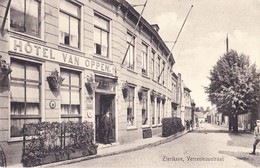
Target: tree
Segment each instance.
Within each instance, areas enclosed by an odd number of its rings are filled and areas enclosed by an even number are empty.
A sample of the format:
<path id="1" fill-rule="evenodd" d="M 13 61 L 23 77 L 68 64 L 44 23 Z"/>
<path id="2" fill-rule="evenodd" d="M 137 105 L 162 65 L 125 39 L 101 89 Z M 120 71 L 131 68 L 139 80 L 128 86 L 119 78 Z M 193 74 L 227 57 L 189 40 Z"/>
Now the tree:
<path id="1" fill-rule="evenodd" d="M 231 131 L 231 126 L 233 126 L 233 131 L 236 132 L 238 131 L 238 118 L 237 120 L 239 114 L 244 114 L 248 112 L 253 112 L 256 110 L 259 99 L 257 95 L 259 91 L 259 85 L 257 82 L 259 75 L 256 70 L 256 65 L 250 63 L 249 57 L 243 54 L 238 54 L 236 51 L 232 50 L 225 54 L 218 60 L 216 64 L 210 72 L 210 78 L 209 76 L 210 83 L 208 87 L 205 87 L 205 91 L 208 95 L 208 99 L 212 104 L 216 105 L 218 111 L 224 114 L 229 116 L 230 120 L 230 124 L 229 128 Z"/>
<path id="2" fill-rule="evenodd" d="M 196 107 L 195 111 L 198 112 L 200 112 L 200 108 L 198 107 Z"/>
<path id="3" fill-rule="evenodd" d="M 209 106 L 206 108 L 206 112 L 209 112 L 210 111 L 210 107 Z"/>

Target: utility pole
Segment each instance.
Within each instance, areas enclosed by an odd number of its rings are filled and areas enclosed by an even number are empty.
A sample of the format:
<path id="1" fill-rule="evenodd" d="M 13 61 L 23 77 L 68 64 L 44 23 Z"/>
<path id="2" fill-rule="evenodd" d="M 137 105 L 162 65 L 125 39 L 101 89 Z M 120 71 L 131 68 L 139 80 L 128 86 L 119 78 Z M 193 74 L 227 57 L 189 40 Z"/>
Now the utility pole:
<path id="1" fill-rule="evenodd" d="M 226 42 L 226 51 L 228 54 L 229 50 L 229 44 L 228 35 L 227 33 Z"/>

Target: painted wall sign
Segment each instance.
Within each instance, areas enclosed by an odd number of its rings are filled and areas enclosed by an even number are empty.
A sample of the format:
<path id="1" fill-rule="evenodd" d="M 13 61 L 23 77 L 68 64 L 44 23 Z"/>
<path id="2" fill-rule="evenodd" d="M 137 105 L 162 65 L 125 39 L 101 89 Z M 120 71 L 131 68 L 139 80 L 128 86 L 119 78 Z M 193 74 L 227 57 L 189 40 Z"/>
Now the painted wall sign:
<path id="1" fill-rule="evenodd" d="M 115 66 L 113 65 L 98 61 L 92 59 L 63 52 L 56 49 L 51 48 L 43 46 L 29 42 L 11 37 L 10 38 L 10 51 L 17 53 L 28 55 L 35 57 L 40 58 L 47 60 L 68 64 L 85 68 L 89 69 L 103 72 L 108 73 L 115 75 Z"/>

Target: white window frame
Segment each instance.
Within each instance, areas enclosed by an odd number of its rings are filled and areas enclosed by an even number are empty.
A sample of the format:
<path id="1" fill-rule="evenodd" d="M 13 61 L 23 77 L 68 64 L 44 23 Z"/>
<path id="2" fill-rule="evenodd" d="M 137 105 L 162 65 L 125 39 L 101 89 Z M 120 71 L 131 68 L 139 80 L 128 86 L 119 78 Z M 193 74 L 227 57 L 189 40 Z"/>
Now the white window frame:
<path id="1" fill-rule="evenodd" d="M 45 78 L 45 74 L 44 70 L 45 68 L 45 64 L 41 62 L 29 59 L 23 58 L 19 58 L 15 56 L 11 56 L 11 59 L 13 59 L 17 61 L 21 61 L 28 62 L 39 65 L 39 79 L 41 80 L 40 83 L 41 83 L 39 89 L 39 109 L 40 122 L 46 121 L 45 120 L 45 105 L 44 107 L 45 101 L 45 95 L 43 91 L 45 90 L 45 86 L 44 82 Z M 9 104 L 10 102 L 9 116 L 8 121 L 9 119 L 8 129 L 9 127 L 8 136 L 9 140 L 8 141 L 12 142 L 19 141 L 23 140 L 23 137 L 11 137 L 11 92 L 9 92 Z M 11 79 L 10 80 L 11 82 Z"/>
<path id="2" fill-rule="evenodd" d="M 127 68 L 128 68 L 134 71 L 135 70 L 136 62 L 136 36 L 132 33 L 129 31 L 127 31 L 127 36 L 131 36 L 132 39 L 129 39 L 133 42 L 130 44 L 130 40 L 129 42 L 127 38 L 126 42 L 127 40 L 127 48 L 129 45 L 129 49 L 126 56 L 128 58 L 124 58 L 128 61 L 126 61 L 127 63 Z M 131 47 L 133 47 L 133 53 L 132 58 L 133 56 L 132 60 L 133 58 L 133 63 L 132 68 L 130 62 L 131 58 L 130 60 L 128 53 Z"/>
<path id="3" fill-rule="evenodd" d="M 59 35 L 58 37 L 59 45 L 63 47 L 66 47 L 78 50 L 83 50 L 83 41 L 84 37 L 83 24 L 84 26 L 83 20 L 84 22 L 83 13 L 83 6 L 84 5 L 80 4 L 74 0 L 69 0 L 71 1 L 65 0 L 59 0 L 59 5 L 61 1 L 67 1 L 67 2 L 72 4 L 78 7 L 79 12 L 79 16 L 76 16 L 62 9 L 61 10 L 61 6 L 59 6 L 59 17 L 60 19 L 60 14 L 62 13 L 70 17 L 72 17 L 78 19 L 79 23 L 78 24 L 78 47 L 72 46 L 68 44 L 62 43 L 60 40 L 60 28 L 58 29 Z"/>
<path id="4" fill-rule="evenodd" d="M 10 6 L 8 14 L 8 18 L 9 18 L 6 23 L 7 25 L 8 23 L 8 30 L 13 33 L 20 35 L 26 36 L 31 38 L 39 40 L 37 39 L 39 39 L 43 40 L 44 38 L 45 27 L 44 24 L 46 23 L 42 21 L 44 21 L 43 17 L 44 19 L 45 12 L 44 3 L 45 5 L 45 0 L 36 0 L 34 1 L 38 1 L 40 5 L 39 6 L 40 9 L 39 14 L 39 36 L 36 36 L 30 35 L 26 33 L 17 31 L 16 30 L 12 30 L 10 25 L 11 23 L 11 16 L 10 14 L 11 6 Z M 12 6 L 12 3 L 11 4 Z"/>
<path id="5" fill-rule="evenodd" d="M 142 60 L 142 66 L 141 68 L 142 74 L 148 76 L 148 66 L 149 68 L 148 63 L 148 57 L 149 53 L 148 55 L 149 51 L 148 53 L 149 49 L 149 46 L 144 42 L 140 43 L 142 44 L 141 50 L 142 52 L 141 56 Z M 145 52 L 144 50 L 145 47 Z"/>
<path id="6" fill-rule="evenodd" d="M 111 19 L 110 19 L 107 17 L 95 11 L 93 16 L 93 20 L 96 18 L 94 17 L 98 17 L 106 21 L 107 21 L 108 26 L 107 30 L 106 30 L 100 26 L 99 25 L 95 25 L 95 24 L 94 22 L 93 35 L 94 35 L 95 28 L 96 29 L 98 29 L 102 31 L 107 33 L 107 46 L 108 44 L 107 49 L 107 55 L 102 55 L 102 51 L 101 54 L 97 54 L 95 51 L 95 41 L 93 41 L 94 43 L 93 50 L 94 48 L 93 53 L 94 55 L 99 57 L 107 59 L 111 59 Z"/>
<path id="7" fill-rule="evenodd" d="M 60 68 L 60 73 L 63 70 L 68 71 L 72 71 L 70 72 L 78 73 L 79 75 L 80 80 L 79 78 L 79 80 L 80 84 L 79 82 L 80 92 L 79 94 L 80 98 L 79 96 L 80 101 L 79 99 L 80 104 L 79 111 L 80 109 L 79 114 L 76 115 L 72 117 L 68 117 L 64 115 L 66 117 L 62 117 L 61 110 L 61 102 L 60 105 L 60 121 L 63 121 L 63 118 L 79 118 L 79 121 L 84 121 L 84 111 L 85 113 L 84 109 L 85 105 L 84 107 L 84 81 L 83 83 L 84 77 L 84 71 L 83 71 L 76 69 L 66 67 L 62 66 Z M 61 96 L 60 98 L 60 103 L 61 101 Z"/>

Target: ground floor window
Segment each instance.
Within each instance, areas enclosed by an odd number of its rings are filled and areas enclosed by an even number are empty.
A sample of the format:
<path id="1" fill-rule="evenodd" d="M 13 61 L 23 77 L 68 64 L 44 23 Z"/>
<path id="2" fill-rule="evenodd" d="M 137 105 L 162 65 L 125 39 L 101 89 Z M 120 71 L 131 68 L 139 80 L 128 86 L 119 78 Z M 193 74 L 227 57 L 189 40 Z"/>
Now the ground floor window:
<path id="1" fill-rule="evenodd" d="M 161 122 L 161 107 L 160 102 L 161 102 L 160 98 L 157 98 L 157 124 L 160 124 Z"/>
<path id="2" fill-rule="evenodd" d="M 156 111 L 155 107 L 155 103 L 154 100 L 151 104 L 152 112 L 152 125 L 155 125 L 156 118 L 155 117 Z"/>
<path id="3" fill-rule="evenodd" d="M 10 95 L 11 103 L 11 131 L 10 133 L 11 137 L 18 137 L 22 136 L 22 130 L 23 124 L 28 123 L 35 123 L 40 122 L 41 118 L 40 111 L 40 92 L 41 84 L 40 69 L 41 65 L 35 63 L 13 59 L 12 58 L 11 63 L 12 72 L 11 75 Z"/>
<path id="4" fill-rule="evenodd" d="M 81 89 L 80 72 L 65 69 L 61 69 L 61 75 L 64 79 L 65 78 L 60 89 L 61 99 L 61 117 L 63 121 L 74 121 L 76 122 L 81 120 L 80 103 L 81 97 L 80 95 Z"/>
<path id="5" fill-rule="evenodd" d="M 147 90 L 145 90 L 143 91 L 142 106 L 142 125 L 148 125 L 148 94 Z"/>
<path id="6" fill-rule="evenodd" d="M 134 106 L 135 90 L 135 88 L 131 86 L 129 86 L 129 91 L 127 99 L 128 103 L 127 101 L 127 125 L 130 126 L 134 126 L 135 120 Z"/>

